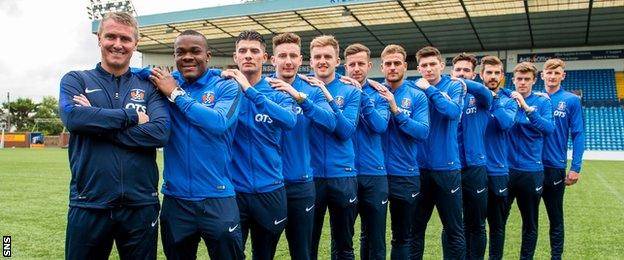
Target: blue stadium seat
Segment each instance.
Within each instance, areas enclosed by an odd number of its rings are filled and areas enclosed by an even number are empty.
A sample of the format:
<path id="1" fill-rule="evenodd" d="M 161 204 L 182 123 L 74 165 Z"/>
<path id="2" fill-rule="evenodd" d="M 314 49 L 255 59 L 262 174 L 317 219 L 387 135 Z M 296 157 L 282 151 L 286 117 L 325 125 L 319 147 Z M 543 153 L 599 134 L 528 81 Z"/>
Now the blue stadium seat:
<path id="1" fill-rule="evenodd" d="M 624 150 L 624 107 L 586 107 L 584 109 L 586 141 L 586 149 L 591 150 Z M 567 145 L 571 149 L 571 140 Z"/>
<path id="2" fill-rule="evenodd" d="M 587 150 L 624 150 L 624 107 L 616 107 L 596 106 L 596 100 L 600 103 L 603 101 L 617 101 L 617 96 L 615 78 L 615 71 L 612 69 L 596 69 L 592 70 L 570 70 L 566 71 L 566 78 L 562 83 L 564 89 L 569 90 L 581 90 L 583 103 L 590 103 L 595 106 L 589 107 L 584 107 L 585 130 L 586 137 L 585 144 Z M 511 89 L 515 89 L 513 85 L 513 73 L 505 73 L 505 88 Z M 535 91 L 544 91 L 544 83 L 539 74 L 537 75 L 538 80 L 534 88 Z M 409 76 L 407 80 L 417 80 L 421 76 Z M 568 141 L 568 148 L 572 147 L 571 139 Z M 374 79 L 382 82 L 384 78 L 376 78 Z M 481 81 L 478 77 L 476 81 Z"/>
<path id="3" fill-rule="evenodd" d="M 583 94 L 583 101 L 598 100 L 617 101 L 616 85 L 615 80 L 615 71 L 612 69 L 596 69 L 594 70 L 570 70 L 566 71 L 566 78 L 562 83 L 563 88 L 569 90 L 581 90 Z M 506 73 L 506 77 L 505 88 L 514 89 L 512 78 L 514 74 L 510 73 Z M 539 74 L 537 75 L 538 79 L 534 87 L 534 90 L 539 91 L 544 91 L 544 83 Z"/>

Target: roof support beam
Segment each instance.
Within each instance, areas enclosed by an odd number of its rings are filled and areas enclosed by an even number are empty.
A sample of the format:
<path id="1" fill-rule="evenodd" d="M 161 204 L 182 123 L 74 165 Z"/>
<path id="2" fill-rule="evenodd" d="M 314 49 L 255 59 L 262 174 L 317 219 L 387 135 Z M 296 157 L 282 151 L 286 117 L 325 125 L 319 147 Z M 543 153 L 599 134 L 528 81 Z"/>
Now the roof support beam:
<path id="1" fill-rule="evenodd" d="M 312 24 L 307 20 L 299 13 L 296 11 L 294 11 L 295 14 L 310 26 L 321 35 L 325 34 L 322 31 Z"/>
<path id="2" fill-rule="evenodd" d="M 459 1 L 462 7 L 469 22 L 478 41 L 480 45 L 482 50 L 485 50 L 484 46 L 474 25 L 473 21 L 472 21 L 468 11 L 463 0 L 461 0 Z"/>
<path id="3" fill-rule="evenodd" d="M 171 30 L 171 32 L 175 32 L 182 33 L 182 31 L 174 26 L 173 25 L 167 24 L 167 28 L 168 27 L 170 28 L 167 30 Z M 210 50 L 221 54 L 225 54 L 225 53 L 216 48 L 211 47 L 213 46 L 207 45 Z M 168 46 L 168 47 L 173 49 L 175 47 L 173 46 Z M 166 44 L 165 46 L 167 46 Z M 175 40 L 174 41 L 175 43 Z"/>
<path id="4" fill-rule="evenodd" d="M 524 6 L 526 17 L 528 27 L 530 36 L 531 44 L 531 48 L 535 47 L 534 46 L 534 41 L 532 28 L 530 19 L 528 3 L 528 0 L 524 0 Z"/>
<path id="5" fill-rule="evenodd" d="M 246 16 L 250 19 L 259 25 L 263 28 L 269 31 L 271 34 L 276 35 L 277 33 L 273 31 L 269 28 L 264 25 L 255 19 L 251 16 Z"/>
<path id="6" fill-rule="evenodd" d="M 169 29 L 166 30 L 167 33 L 171 33 L 175 31 L 176 32 L 181 33 L 181 31 L 174 26 L 173 26 L 169 24 L 166 25 Z"/>
<path id="7" fill-rule="evenodd" d="M 142 38 L 146 38 L 150 40 L 154 41 L 161 45 L 165 46 L 167 48 L 171 48 L 172 50 L 173 46 L 174 45 L 169 45 L 147 35 L 146 34 L 140 33 L 140 37 Z"/>
<path id="8" fill-rule="evenodd" d="M 343 6 L 344 10 L 347 12 L 368 32 L 383 46 L 385 47 L 387 45 L 380 39 L 358 18 L 345 6 Z"/>
<path id="9" fill-rule="evenodd" d="M 589 37 L 589 33 L 591 21 L 593 5 L 594 0 L 590 0 L 589 2 L 588 13 L 587 24 L 586 31 L 585 44 L 588 44 Z"/>
<path id="10" fill-rule="evenodd" d="M 419 31 L 430 46 L 433 46 L 432 42 L 430 40 L 423 31 L 418 24 L 410 14 L 402 2 L 397 0 L 397 2 L 413 23 Z"/>
<path id="11" fill-rule="evenodd" d="M 228 32 L 223 29 L 215 24 L 207 20 L 204 20 L 206 24 L 210 25 L 221 31 L 226 34 L 227 34 L 233 38 L 235 38 L 237 37 Z"/>
<path id="12" fill-rule="evenodd" d="M 141 32 L 140 37 L 142 38 L 146 38 L 153 41 L 157 42 L 160 45 L 164 46 L 168 49 L 174 49 L 174 45 L 169 45 L 158 40 L 145 34 L 143 34 Z M 220 50 L 207 45 L 209 49 L 216 52 L 216 53 L 225 55 L 227 54 Z M 182 33 L 177 29 L 175 29 L 175 27 L 168 25 L 168 26 L 172 28 L 176 31 Z"/>

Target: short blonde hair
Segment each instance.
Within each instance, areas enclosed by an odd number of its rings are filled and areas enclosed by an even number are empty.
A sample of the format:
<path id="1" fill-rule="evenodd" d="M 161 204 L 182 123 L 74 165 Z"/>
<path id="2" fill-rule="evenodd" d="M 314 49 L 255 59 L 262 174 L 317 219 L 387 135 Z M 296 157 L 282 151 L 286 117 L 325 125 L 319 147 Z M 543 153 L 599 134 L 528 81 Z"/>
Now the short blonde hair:
<path id="1" fill-rule="evenodd" d="M 134 17 L 128 13 L 124 12 L 112 12 L 105 14 L 103 18 L 100 22 L 98 30 L 98 36 L 100 36 L 103 30 L 103 25 L 105 21 L 112 20 L 118 23 L 126 25 L 132 27 L 134 30 L 134 37 L 138 42 L 139 37 L 139 33 L 138 24 L 137 20 Z"/>
<path id="2" fill-rule="evenodd" d="M 354 43 L 356 44 L 352 44 L 345 48 L 344 54 L 344 58 L 346 58 L 348 56 L 362 52 L 365 52 L 367 56 L 367 57 L 370 61 L 370 54 L 371 52 L 369 48 L 364 45 L 359 43 Z"/>
<path id="3" fill-rule="evenodd" d="M 381 56 L 382 58 L 387 55 L 392 54 L 396 54 L 396 53 L 404 55 L 403 56 L 403 60 L 405 61 L 407 54 L 405 50 L 402 46 L 394 44 L 390 44 L 384 48 L 381 54 Z"/>
<path id="4" fill-rule="evenodd" d="M 339 55 L 339 44 L 337 40 L 331 35 L 322 35 L 316 37 L 311 41 L 310 46 L 310 52 L 311 54 L 313 48 L 318 47 L 332 46 L 335 50 L 337 58 Z"/>
<path id="5" fill-rule="evenodd" d="M 557 58 L 553 58 L 547 60 L 544 65 L 544 69 L 556 69 L 560 67 L 563 69 L 565 69 L 565 64 L 563 60 Z"/>
<path id="6" fill-rule="evenodd" d="M 529 72 L 533 74 L 534 78 L 536 78 L 537 72 L 537 70 L 534 64 L 529 62 L 521 62 L 515 66 L 513 71 L 514 75 L 516 72 L 524 73 L 528 73 Z"/>

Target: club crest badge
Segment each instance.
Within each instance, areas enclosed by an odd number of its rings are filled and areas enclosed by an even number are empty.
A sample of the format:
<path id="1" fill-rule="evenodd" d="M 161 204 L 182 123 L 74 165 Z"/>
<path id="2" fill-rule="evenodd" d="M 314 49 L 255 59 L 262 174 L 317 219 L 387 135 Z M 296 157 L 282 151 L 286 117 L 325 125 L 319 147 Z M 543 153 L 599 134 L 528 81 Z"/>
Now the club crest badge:
<path id="1" fill-rule="evenodd" d="M 338 106 L 338 107 L 342 107 L 343 106 L 345 101 L 344 102 L 344 97 L 340 96 L 336 96 L 335 99 L 335 101 Z"/>
<path id="2" fill-rule="evenodd" d="M 401 102 L 401 107 L 405 109 L 409 109 L 409 108 L 411 105 L 411 99 L 407 98 L 403 98 Z"/>
<path id="3" fill-rule="evenodd" d="M 564 101 L 560 101 L 557 106 L 557 110 L 564 111 L 566 108 L 566 103 Z"/>
<path id="4" fill-rule="evenodd" d="M 145 91 L 142 89 L 131 89 L 130 92 L 130 98 L 132 101 L 139 102 L 144 102 L 145 100 Z"/>
<path id="5" fill-rule="evenodd" d="M 474 97 L 470 97 L 469 100 L 469 106 L 475 106 L 476 103 L 476 99 Z"/>
<path id="6" fill-rule="evenodd" d="M 212 92 L 207 92 L 202 95 L 202 103 L 207 104 L 209 105 L 214 103 L 215 97 L 214 93 Z"/>

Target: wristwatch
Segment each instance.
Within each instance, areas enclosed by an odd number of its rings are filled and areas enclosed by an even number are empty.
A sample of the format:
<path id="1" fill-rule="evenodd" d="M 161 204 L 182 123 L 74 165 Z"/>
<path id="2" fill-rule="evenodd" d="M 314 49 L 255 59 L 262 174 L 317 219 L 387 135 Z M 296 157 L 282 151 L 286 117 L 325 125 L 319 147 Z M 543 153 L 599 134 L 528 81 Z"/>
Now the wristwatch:
<path id="1" fill-rule="evenodd" d="M 186 93 L 182 88 L 178 87 L 176 87 L 172 92 L 169 97 L 167 97 L 169 101 L 174 102 L 175 102 L 175 100 L 178 96 L 185 95 Z"/>
<path id="2" fill-rule="evenodd" d="M 299 104 L 303 103 L 307 98 L 307 94 L 306 94 L 302 92 L 298 92 L 298 98 L 296 98 L 296 102 Z"/>

